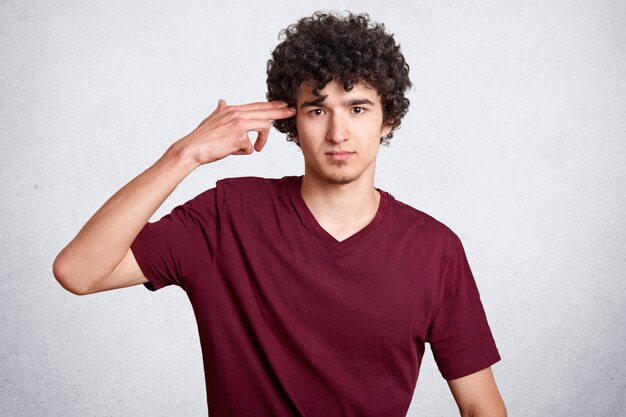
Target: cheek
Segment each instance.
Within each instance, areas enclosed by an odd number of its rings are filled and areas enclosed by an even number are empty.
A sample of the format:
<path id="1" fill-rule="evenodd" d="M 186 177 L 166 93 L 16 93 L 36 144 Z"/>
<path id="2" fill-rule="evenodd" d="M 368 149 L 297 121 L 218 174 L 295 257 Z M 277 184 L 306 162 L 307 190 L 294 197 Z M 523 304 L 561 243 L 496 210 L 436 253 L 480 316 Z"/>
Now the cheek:
<path id="1" fill-rule="evenodd" d="M 306 123 L 305 123 L 300 115 L 296 115 L 295 119 L 296 129 L 298 133 L 298 135 L 303 134 L 307 129 Z"/>
<path id="2" fill-rule="evenodd" d="M 325 130 L 324 123 L 320 120 L 313 120 L 304 116 L 300 117 L 296 116 L 296 128 L 299 136 L 304 136 L 315 137 L 319 136 L 323 134 Z"/>
<path id="3" fill-rule="evenodd" d="M 385 128 L 381 121 L 377 118 L 372 117 L 366 120 L 362 120 L 355 124 L 354 127 L 355 131 L 357 131 L 365 137 L 371 136 L 374 137 L 374 136 L 379 137 L 384 134 Z"/>

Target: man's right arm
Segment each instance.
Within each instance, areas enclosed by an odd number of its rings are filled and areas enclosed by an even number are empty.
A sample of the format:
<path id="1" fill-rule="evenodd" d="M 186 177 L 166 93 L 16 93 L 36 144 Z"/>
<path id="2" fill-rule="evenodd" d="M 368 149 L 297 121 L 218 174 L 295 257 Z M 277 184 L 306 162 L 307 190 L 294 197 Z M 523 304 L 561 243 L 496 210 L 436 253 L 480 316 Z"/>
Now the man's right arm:
<path id="1" fill-rule="evenodd" d="M 198 166 L 218 160 L 230 155 L 251 154 L 255 148 L 259 152 L 266 143 L 272 120 L 295 116 L 295 111 L 286 107 L 283 102 L 255 103 L 238 106 L 229 106 L 221 99 L 216 110 L 191 133 L 173 144 L 157 162 L 118 191 L 95 213 L 74 238 L 57 256 L 53 265 L 54 276 L 63 287 L 73 293 L 81 295 L 140 284 L 148 281 L 140 269 L 130 248 L 133 241 L 150 218 L 181 181 Z M 248 132 L 259 132 L 253 147 L 248 137 Z"/>

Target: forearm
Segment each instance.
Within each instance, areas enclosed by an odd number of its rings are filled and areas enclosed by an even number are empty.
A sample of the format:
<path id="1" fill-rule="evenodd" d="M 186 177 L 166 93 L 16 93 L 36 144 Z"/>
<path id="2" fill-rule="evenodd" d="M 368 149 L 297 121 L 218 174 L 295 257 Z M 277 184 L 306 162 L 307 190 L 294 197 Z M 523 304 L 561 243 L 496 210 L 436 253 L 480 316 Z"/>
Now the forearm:
<path id="1" fill-rule="evenodd" d="M 53 268 L 55 277 L 66 288 L 87 289 L 96 282 L 109 275 L 121 261 L 128 251 L 131 244 L 145 224 L 177 186 L 197 165 L 183 155 L 177 142 L 154 164 L 127 184 L 110 198 L 91 218 L 83 227 L 76 236 L 57 256 Z"/>

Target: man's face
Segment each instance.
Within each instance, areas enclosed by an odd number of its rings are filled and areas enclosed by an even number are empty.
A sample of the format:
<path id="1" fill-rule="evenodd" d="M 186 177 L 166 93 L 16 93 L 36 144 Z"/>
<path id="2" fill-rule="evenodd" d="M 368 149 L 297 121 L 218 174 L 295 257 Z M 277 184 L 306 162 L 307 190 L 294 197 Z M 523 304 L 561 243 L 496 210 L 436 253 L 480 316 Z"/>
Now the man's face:
<path id="1" fill-rule="evenodd" d="M 370 88 L 364 83 L 355 84 L 350 92 L 345 91 L 342 84 L 333 80 L 320 91 L 321 96 L 314 96 L 310 83 L 301 84 L 296 102 L 297 112 L 296 118 L 297 136 L 305 161 L 305 175 L 315 177 L 329 184 L 348 184 L 359 179 L 374 181 L 375 164 L 381 138 L 390 132 L 391 127 L 383 123 L 383 114 L 381 101 L 376 89 Z"/>

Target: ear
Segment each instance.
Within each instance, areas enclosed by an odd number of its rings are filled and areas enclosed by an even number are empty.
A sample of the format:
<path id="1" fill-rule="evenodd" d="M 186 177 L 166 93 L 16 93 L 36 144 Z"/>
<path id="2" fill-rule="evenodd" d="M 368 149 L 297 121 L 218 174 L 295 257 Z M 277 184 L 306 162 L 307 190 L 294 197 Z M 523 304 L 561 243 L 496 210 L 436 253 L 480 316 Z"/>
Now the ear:
<path id="1" fill-rule="evenodd" d="M 385 137 L 390 133 L 392 129 L 394 124 L 394 120 L 392 118 L 391 120 L 385 121 L 383 123 L 381 131 L 381 137 Z"/>
<path id="2" fill-rule="evenodd" d="M 299 147 L 301 147 L 298 136 L 297 131 L 296 134 L 292 136 L 289 136 L 292 141 Z"/>

